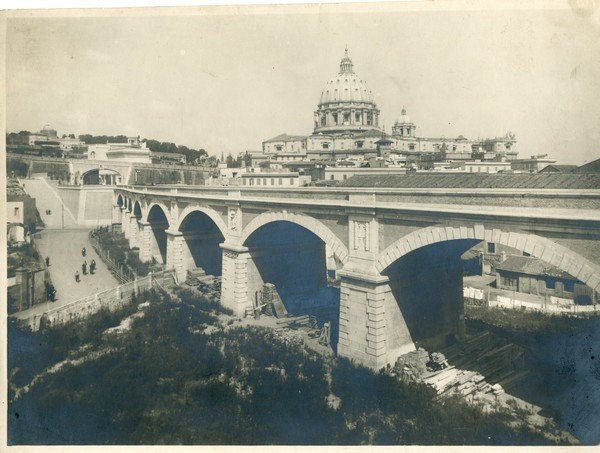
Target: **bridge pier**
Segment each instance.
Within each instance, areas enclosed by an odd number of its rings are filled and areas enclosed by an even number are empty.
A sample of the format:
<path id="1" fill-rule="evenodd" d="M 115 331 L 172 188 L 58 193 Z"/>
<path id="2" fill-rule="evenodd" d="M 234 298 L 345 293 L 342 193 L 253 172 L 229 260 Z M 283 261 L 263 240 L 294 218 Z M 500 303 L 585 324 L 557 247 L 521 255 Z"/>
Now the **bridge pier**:
<path id="1" fill-rule="evenodd" d="M 133 248 L 138 246 L 138 220 L 136 216 L 132 213 L 129 216 L 129 244 L 130 248 Z"/>
<path id="2" fill-rule="evenodd" d="M 344 270 L 337 272 L 341 278 L 338 352 L 340 356 L 355 360 L 363 365 L 377 370 L 394 361 L 396 357 L 416 349 L 410 333 L 393 295 L 388 277 Z"/>
<path id="3" fill-rule="evenodd" d="M 129 214 L 126 207 L 122 205 L 121 210 L 121 220 L 122 226 L 121 226 L 123 234 L 126 239 L 129 239 Z"/>
<path id="4" fill-rule="evenodd" d="M 112 215 L 112 219 L 111 223 L 114 224 L 120 224 L 122 221 L 122 211 L 121 206 L 117 205 L 119 204 L 114 204 L 113 206 Z"/>
<path id="5" fill-rule="evenodd" d="M 250 303 L 248 296 L 249 280 L 249 264 L 252 260 L 248 247 L 232 244 L 223 243 L 219 245 L 223 249 L 222 268 L 221 293 L 221 304 L 224 306 L 233 310 L 235 315 L 243 318 L 245 309 Z"/>
<path id="6" fill-rule="evenodd" d="M 137 242 L 139 249 L 139 257 L 142 262 L 147 262 L 151 260 L 152 256 L 151 249 L 152 229 L 152 225 L 147 222 L 143 222 L 139 221 L 138 224 L 138 235 Z"/>
<path id="7" fill-rule="evenodd" d="M 166 263 L 167 269 L 174 269 L 179 282 L 185 282 L 187 270 L 184 265 L 183 253 L 184 241 L 183 234 L 179 231 L 167 230 L 165 231 L 167 238 L 167 246 Z"/>

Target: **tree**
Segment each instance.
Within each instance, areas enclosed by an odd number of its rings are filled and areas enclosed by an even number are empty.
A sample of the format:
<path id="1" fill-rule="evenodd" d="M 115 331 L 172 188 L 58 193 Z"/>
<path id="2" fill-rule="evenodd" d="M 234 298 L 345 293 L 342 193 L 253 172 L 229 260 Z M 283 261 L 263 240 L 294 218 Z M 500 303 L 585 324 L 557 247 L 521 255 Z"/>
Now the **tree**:
<path id="1" fill-rule="evenodd" d="M 244 166 L 247 167 L 251 167 L 252 165 L 252 157 L 249 152 L 246 151 L 246 152 L 243 157 Z"/>

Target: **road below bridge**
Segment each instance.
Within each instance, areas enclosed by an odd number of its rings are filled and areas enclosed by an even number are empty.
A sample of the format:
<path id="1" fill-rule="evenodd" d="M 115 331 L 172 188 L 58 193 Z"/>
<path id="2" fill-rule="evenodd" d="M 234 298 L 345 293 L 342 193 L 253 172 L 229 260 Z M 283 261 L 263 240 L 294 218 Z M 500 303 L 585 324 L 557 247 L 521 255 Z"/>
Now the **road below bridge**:
<path id="1" fill-rule="evenodd" d="M 36 305 L 29 309 L 15 314 L 18 319 L 25 319 L 35 315 L 39 316 L 51 309 L 63 306 L 80 299 L 119 285 L 117 281 L 94 250 L 88 236 L 90 229 L 46 229 L 41 232 L 41 237 L 35 240 L 35 244 L 42 258 L 49 257 L 50 261 L 49 273 L 56 290 L 56 301 Z M 94 275 L 83 275 L 81 265 L 85 259 L 89 265 L 92 259 L 96 261 L 97 267 Z M 80 275 L 80 282 L 76 283 L 74 276 L 76 269 Z M 84 246 L 87 250 L 86 257 L 82 257 L 81 251 Z"/>

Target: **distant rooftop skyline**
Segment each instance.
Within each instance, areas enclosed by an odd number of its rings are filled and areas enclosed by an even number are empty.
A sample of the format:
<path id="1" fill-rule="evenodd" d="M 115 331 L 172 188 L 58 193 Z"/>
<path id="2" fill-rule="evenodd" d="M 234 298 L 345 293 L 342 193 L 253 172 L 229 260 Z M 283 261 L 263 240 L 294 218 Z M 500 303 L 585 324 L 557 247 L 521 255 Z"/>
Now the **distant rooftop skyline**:
<path id="1" fill-rule="evenodd" d="M 337 73 L 346 45 L 357 74 L 366 81 L 381 112 L 380 124 L 388 133 L 404 107 L 417 127 L 417 135 L 455 138 L 462 134 L 470 139 L 503 136 L 508 130 L 516 133 L 519 158 L 546 153 L 561 163 L 578 164 L 600 158 L 600 44 L 598 18 L 566 9 L 540 10 L 454 11 L 407 11 L 408 5 L 384 5 L 373 13 L 350 13 L 351 5 L 275 8 L 268 14 L 227 14 L 224 8 L 202 16 L 41 18 L 9 18 L 7 22 L 7 131 L 38 130 L 49 123 L 61 134 L 136 135 L 207 150 L 212 156 L 261 148 L 262 141 L 284 132 L 294 136 L 311 134 L 314 115 L 324 84 Z"/>

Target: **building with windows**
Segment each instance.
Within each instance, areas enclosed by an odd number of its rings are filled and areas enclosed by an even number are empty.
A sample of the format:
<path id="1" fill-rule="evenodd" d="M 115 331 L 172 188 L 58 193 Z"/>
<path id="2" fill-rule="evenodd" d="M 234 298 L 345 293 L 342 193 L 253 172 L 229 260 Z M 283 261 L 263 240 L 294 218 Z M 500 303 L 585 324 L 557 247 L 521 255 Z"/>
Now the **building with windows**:
<path id="1" fill-rule="evenodd" d="M 595 303 L 596 297 L 592 289 L 571 275 L 535 257 L 514 255 L 506 258 L 503 262 L 496 266 L 496 288 L 514 291 L 521 293 L 555 297 L 574 300 L 575 304 L 586 305 Z"/>
<path id="2" fill-rule="evenodd" d="M 334 161 L 359 156 L 366 159 L 377 156 L 380 149 L 378 142 L 383 139 L 389 140 L 389 151 L 401 155 L 404 161 L 417 161 L 421 155 L 430 155 L 432 161 L 456 161 L 513 159 L 517 156 L 515 135 L 509 132 L 503 137 L 480 140 L 470 140 L 461 135 L 455 138 L 444 138 L 418 137 L 417 128 L 404 107 L 392 128 L 391 134 L 387 134 L 380 126 L 380 114 L 372 90 L 368 88 L 367 83 L 355 72 L 353 63 L 346 48 L 345 54 L 340 63 L 338 74 L 327 81 L 320 95 L 314 117 L 314 128 L 312 134 L 304 136 L 298 135 L 281 134 L 263 142 L 262 154 L 273 160 L 282 161 L 291 161 L 305 159 Z"/>
<path id="3" fill-rule="evenodd" d="M 128 137 L 128 143 L 112 143 L 89 145 L 87 154 L 88 160 L 116 160 L 124 162 L 141 163 L 152 163 L 150 151 L 145 142 L 140 142 L 140 136 L 136 137 Z"/>
<path id="4" fill-rule="evenodd" d="M 549 165 L 553 164 L 557 161 L 549 158 L 547 154 L 541 155 L 536 155 L 529 158 L 521 159 L 516 159 L 511 161 L 511 168 L 516 171 L 525 172 L 536 173 L 540 171 Z"/>
<path id="5" fill-rule="evenodd" d="M 284 171 L 282 172 L 253 172 L 240 174 L 241 182 L 242 186 L 271 187 L 285 188 L 302 187 L 308 185 L 311 181 L 311 175 L 304 175 L 297 172 L 292 172 Z"/>

